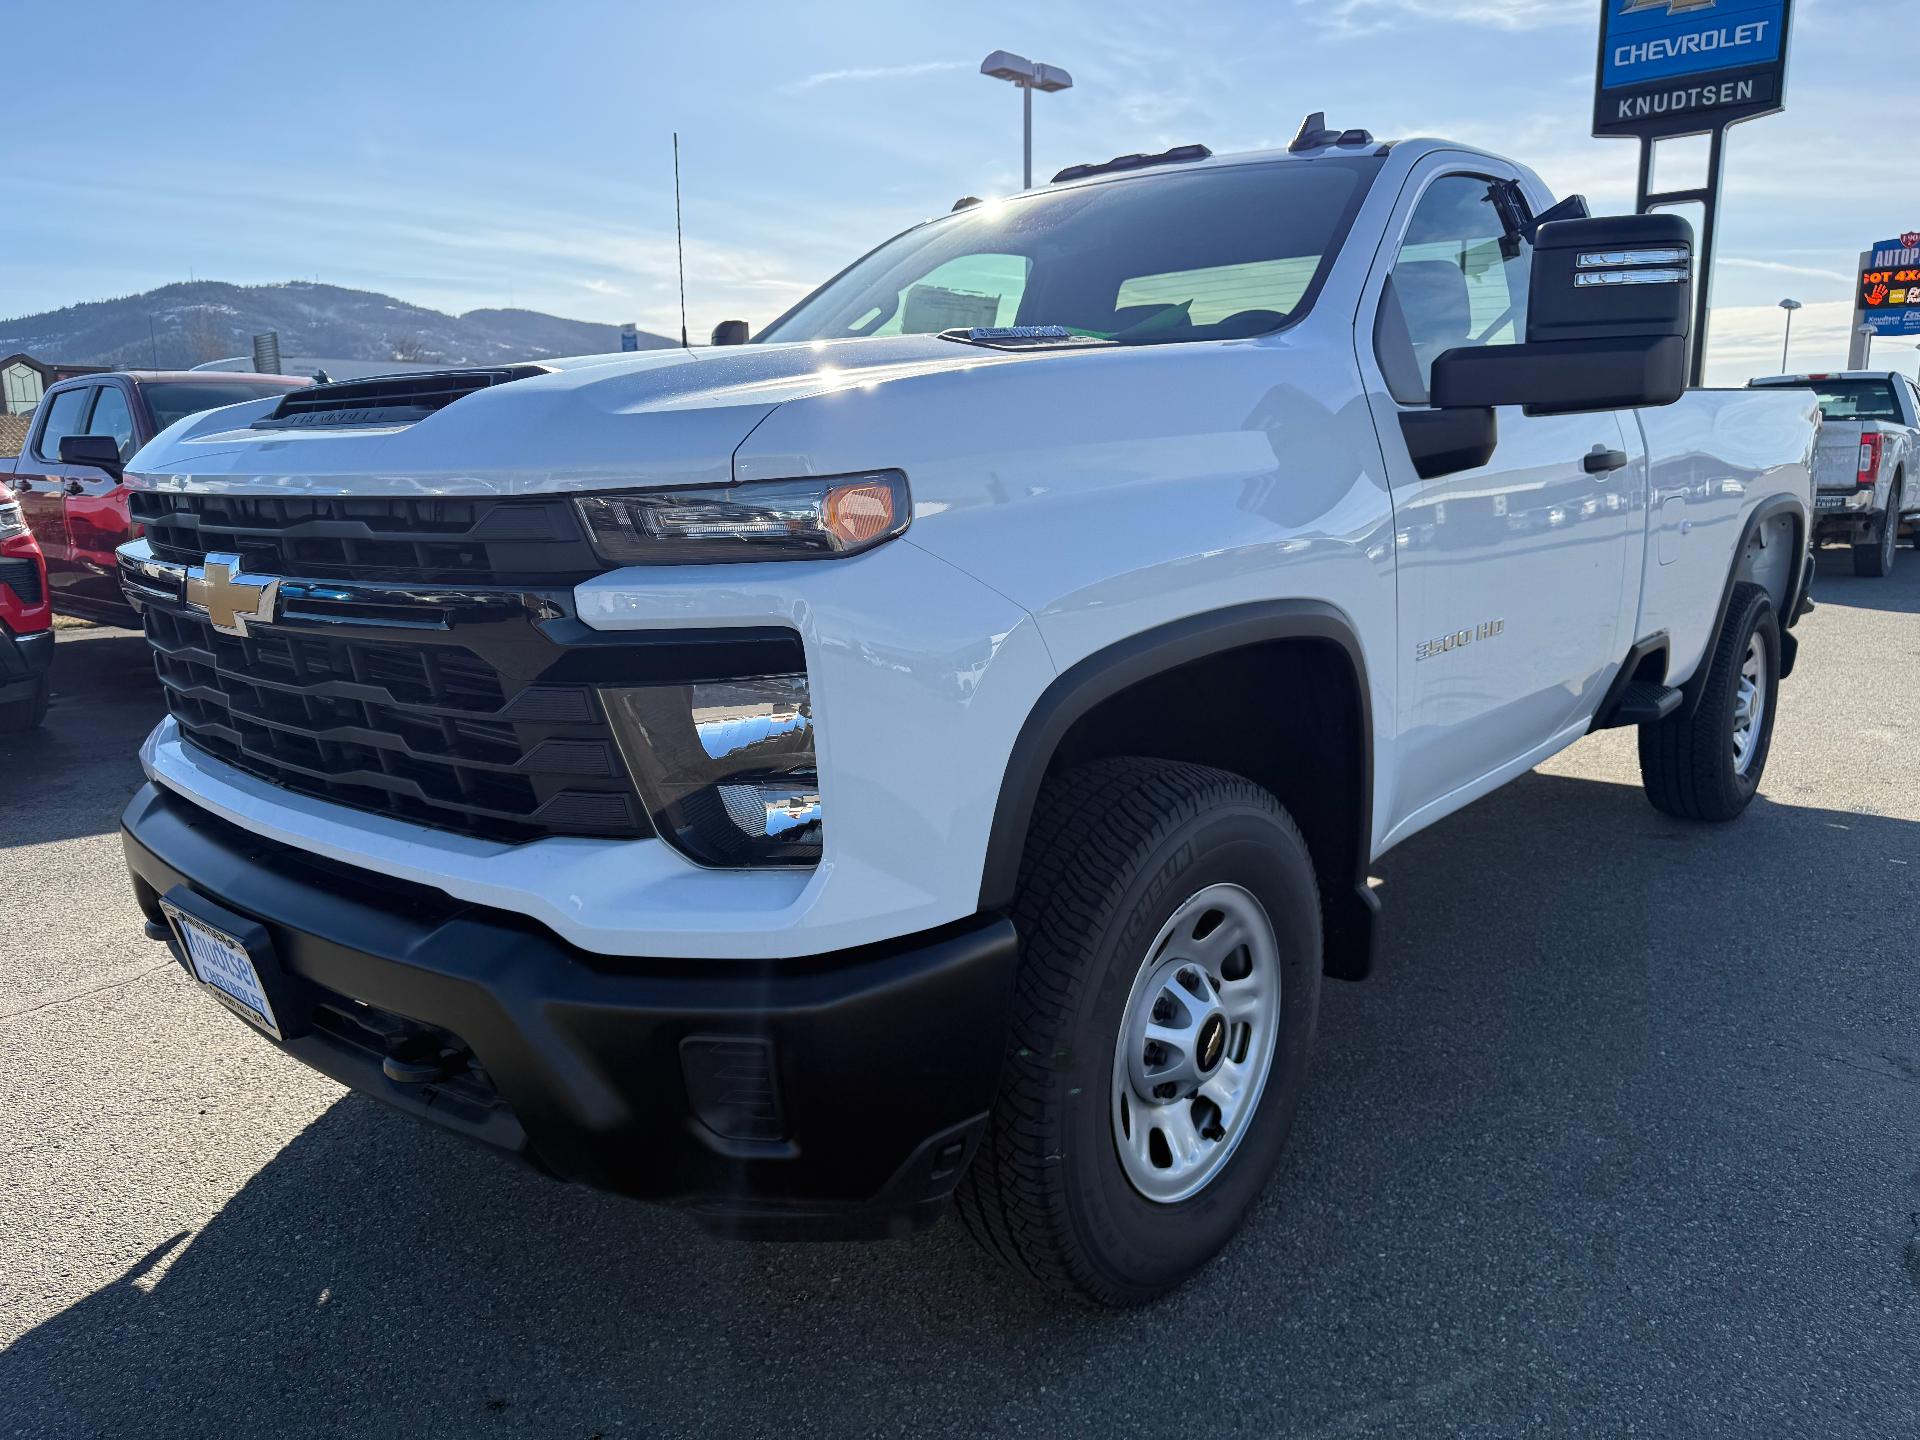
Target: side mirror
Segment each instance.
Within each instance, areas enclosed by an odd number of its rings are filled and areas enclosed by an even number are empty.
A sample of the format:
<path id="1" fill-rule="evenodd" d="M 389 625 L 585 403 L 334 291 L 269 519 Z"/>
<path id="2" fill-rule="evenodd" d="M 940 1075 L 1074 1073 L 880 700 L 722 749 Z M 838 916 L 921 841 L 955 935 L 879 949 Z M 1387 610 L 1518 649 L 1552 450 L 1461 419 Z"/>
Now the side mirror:
<path id="1" fill-rule="evenodd" d="M 710 343 L 717 346 L 742 345 L 748 342 L 749 328 L 745 320 L 723 320 L 713 328 Z"/>
<path id="2" fill-rule="evenodd" d="M 65 435 L 59 441 L 59 459 L 65 464 L 90 466 L 103 470 L 117 479 L 124 471 L 118 443 L 109 435 Z"/>
<path id="3" fill-rule="evenodd" d="M 1690 225 L 1678 215 L 1654 215 L 1549 221 L 1538 228 L 1531 270 L 1527 333 L 1525 344 L 1448 350 L 1433 361 L 1431 403 L 1443 409 L 1521 404 L 1531 414 L 1563 414 L 1671 404 L 1686 391 L 1693 294 L 1693 237 Z"/>

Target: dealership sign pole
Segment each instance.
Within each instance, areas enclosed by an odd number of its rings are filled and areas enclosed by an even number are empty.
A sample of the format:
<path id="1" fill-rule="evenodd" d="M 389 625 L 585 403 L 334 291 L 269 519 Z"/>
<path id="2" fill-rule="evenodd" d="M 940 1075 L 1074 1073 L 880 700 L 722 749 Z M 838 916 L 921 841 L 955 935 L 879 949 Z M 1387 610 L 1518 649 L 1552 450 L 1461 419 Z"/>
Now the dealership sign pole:
<path id="1" fill-rule="evenodd" d="M 1793 0 L 1602 0 L 1593 133 L 1596 137 L 1632 136 L 1640 141 L 1636 213 L 1690 204 L 1701 205 L 1692 360 L 1692 384 L 1702 383 L 1727 129 L 1734 124 L 1782 110 Z M 1707 176 L 1701 188 L 1653 192 L 1654 148 L 1659 140 L 1696 135 L 1710 136 Z"/>

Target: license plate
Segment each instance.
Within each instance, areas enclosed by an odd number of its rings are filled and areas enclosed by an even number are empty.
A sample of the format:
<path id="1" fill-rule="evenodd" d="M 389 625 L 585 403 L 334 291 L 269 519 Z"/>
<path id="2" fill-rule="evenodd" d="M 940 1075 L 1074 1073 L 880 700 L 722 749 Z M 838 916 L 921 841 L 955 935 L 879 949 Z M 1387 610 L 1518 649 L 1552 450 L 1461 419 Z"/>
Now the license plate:
<path id="1" fill-rule="evenodd" d="M 1815 496 L 1815 507 L 1816 511 L 1840 510 L 1844 508 L 1849 497 L 1841 495 Z"/>
<path id="2" fill-rule="evenodd" d="M 163 900 L 163 907 L 182 938 L 194 976 L 225 1006 L 278 1040 L 284 1038 L 257 969 L 245 946 L 233 937 L 189 915 Z"/>

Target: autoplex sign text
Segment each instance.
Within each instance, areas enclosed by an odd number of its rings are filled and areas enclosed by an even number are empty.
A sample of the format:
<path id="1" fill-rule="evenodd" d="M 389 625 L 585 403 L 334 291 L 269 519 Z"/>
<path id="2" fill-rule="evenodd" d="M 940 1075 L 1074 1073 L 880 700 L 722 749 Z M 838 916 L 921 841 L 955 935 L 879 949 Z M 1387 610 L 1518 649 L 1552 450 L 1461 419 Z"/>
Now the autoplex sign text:
<path id="1" fill-rule="evenodd" d="M 1913 231 L 1874 245 L 1859 279 L 1858 304 L 1862 321 L 1881 336 L 1920 336 L 1920 231 Z"/>

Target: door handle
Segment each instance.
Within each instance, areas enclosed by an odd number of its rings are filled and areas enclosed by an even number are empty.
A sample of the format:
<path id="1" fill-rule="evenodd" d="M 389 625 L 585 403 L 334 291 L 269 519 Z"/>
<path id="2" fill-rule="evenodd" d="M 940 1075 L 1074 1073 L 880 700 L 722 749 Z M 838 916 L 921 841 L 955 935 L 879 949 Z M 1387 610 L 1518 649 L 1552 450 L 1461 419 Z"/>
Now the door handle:
<path id="1" fill-rule="evenodd" d="M 1582 460 L 1583 469 L 1588 473 L 1597 476 L 1604 476 L 1627 465 L 1629 458 L 1625 452 L 1617 449 L 1609 449 L 1602 445 L 1597 445 Z"/>

